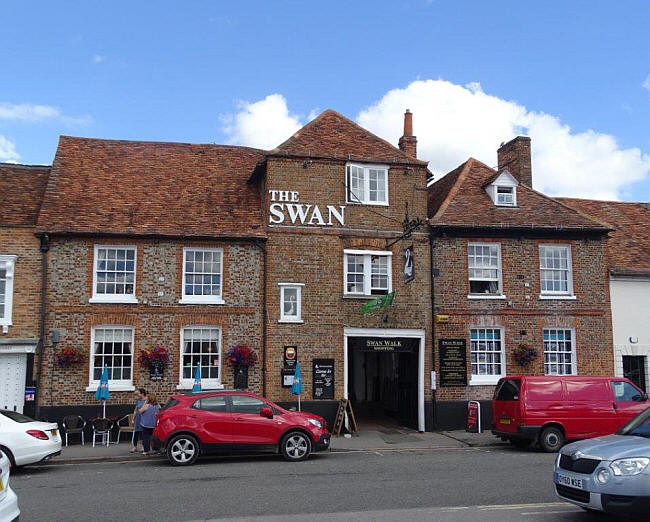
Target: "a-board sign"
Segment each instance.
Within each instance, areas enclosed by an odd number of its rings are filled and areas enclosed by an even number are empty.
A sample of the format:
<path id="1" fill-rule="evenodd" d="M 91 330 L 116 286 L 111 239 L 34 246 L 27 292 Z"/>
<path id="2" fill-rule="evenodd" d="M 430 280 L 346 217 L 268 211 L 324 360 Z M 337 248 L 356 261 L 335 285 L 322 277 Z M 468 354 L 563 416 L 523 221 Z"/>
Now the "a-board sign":
<path id="1" fill-rule="evenodd" d="M 334 359 L 313 359 L 313 376 L 312 380 L 313 386 L 313 399 L 334 399 Z"/>
<path id="2" fill-rule="evenodd" d="M 293 345 L 291 346 L 284 346 L 284 368 L 289 369 L 294 369 L 297 361 L 297 346 Z"/>
<path id="3" fill-rule="evenodd" d="M 440 373 L 440 386 L 467 386 L 467 370 L 466 339 L 439 339 Z"/>
<path id="4" fill-rule="evenodd" d="M 339 404 L 333 427 L 332 426 L 331 434 L 339 436 L 345 420 L 346 412 L 349 416 L 349 425 L 350 429 L 353 434 L 358 434 L 358 429 L 351 403 L 348 399 L 340 399 Z"/>

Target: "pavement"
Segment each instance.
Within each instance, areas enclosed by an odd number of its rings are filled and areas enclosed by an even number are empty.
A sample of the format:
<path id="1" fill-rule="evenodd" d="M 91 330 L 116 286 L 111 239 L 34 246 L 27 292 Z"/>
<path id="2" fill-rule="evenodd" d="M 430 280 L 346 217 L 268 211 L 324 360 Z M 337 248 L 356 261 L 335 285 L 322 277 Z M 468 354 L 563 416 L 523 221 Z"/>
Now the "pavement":
<path id="1" fill-rule="evenodd" d="M 509 446 L 488 432 L 484 432 L 480 434 L 461 431 L 418 432 L 407 428 L 395 426 L 379 426 L 374 429 L 362 429 L 358 435 L 346 436 L 332 436 L 331 451 L 336 452 L 371 451 L 455 449 L 473 447 Z M 91 443 L 63 446 L 61 455 L 45 463 L 47 465 L 69 464 L 91 462 L 119 462 L 131 459 L 149 459 L 162 457 L 146 457 L 138 453 L 133 454 L 129 452 L 131 445 L 128 441 L 128 434 L 122 434 L 122 443 L 105 446 L 96 445 L 94 448 Z"/>

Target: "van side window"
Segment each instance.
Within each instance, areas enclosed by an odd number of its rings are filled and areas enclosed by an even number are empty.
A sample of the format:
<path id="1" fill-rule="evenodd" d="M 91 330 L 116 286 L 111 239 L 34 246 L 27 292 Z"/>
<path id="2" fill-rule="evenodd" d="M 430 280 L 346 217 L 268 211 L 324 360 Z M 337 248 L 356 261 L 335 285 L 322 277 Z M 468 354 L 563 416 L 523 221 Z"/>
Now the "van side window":
<path id="1" fill-rule="evenodd" d="M 624 381 L 612 381 L 612 386 L 614 391 L 615 399 L 618 401 L 637 401 L 641 400 L 642 396 L 641 392 L 629 383 Z"/>
<path id="2" fill-rule="evenodd" d="M 517 401 L 519 398 L 519 394 L 520 388 L 518 380 L 513 380 L 509 379 L 503 381 L 496 394 L 496 401 Z"/>

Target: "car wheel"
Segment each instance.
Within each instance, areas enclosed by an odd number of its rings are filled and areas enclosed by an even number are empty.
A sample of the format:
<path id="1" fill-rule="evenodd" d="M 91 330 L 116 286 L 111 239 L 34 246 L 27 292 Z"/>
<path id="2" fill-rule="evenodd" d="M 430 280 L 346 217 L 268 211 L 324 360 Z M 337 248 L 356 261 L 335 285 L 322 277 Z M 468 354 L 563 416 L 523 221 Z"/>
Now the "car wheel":
<path id="1" fill-rule="evenodd" d="M 561 429 L 550 425 L 542 430 L 539 441 L 541 448 L 546 452 L 556 452 L 564 445 L 564 435 Z"/>
<path id="2" fill-rule="evenodd" d="M 190 435 L 178 435 L 171 440 L 167 448 L 167 457 L 170 463 L 175 466 L 183 466 L 193 464 L 199 456 L 199 446 L 196 438 Z"/>
<path id="3" fill-rule="evenodd" d="M 3 446 L 0 446 L 0 450 L 9 458 L 11 468 L 17 468 L 16 464 L 15 459 L 11 451 L 7 448 Z"/>
<path id="4" fill-rule="evenodd" d="M 281 452 L 285 460 L 295 462 L 306 460 L 311 452 L 311 442 L 309 436 L 299 431 L 294 432 L 291 432 L 284 436 L 281 443 Z"/>

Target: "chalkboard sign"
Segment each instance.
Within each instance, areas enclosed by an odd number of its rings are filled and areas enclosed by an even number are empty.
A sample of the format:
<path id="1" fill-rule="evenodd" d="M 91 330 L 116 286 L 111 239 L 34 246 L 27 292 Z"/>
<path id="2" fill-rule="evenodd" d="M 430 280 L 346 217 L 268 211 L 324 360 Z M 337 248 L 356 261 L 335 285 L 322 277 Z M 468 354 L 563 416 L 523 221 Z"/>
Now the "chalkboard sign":
<path id="1" fill-rule="evenodd" d="M 334 399 L 334 359 L 313 359 L 313 377 L 312 381 L 313 385 L 313 399 Z"/>
<path id="2" fill-rule="evenodd" d="M 466 343 L 466 339 L 439 339 L 440 369 L 440 382 L 441 386 L 467 386 L 467 370 Z"/>
<path id="3" fill-rule="evenodd" d="M 164 366 L 161 364 L 151 364 L 149 367 L 149 376 L 151 381 L 159 381 L 163 380 L 164 374 Z"/>

